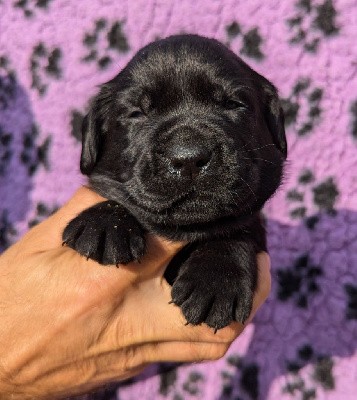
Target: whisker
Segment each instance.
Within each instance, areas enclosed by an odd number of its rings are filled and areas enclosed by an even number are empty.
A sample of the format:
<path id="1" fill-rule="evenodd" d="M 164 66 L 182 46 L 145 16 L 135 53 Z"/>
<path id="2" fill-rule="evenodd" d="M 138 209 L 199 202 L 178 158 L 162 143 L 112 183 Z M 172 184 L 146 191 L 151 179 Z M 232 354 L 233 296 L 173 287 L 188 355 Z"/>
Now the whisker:
<path id="1" fill-rule="evenodd" d="M 277 165 L 276 166 L 280 164 L 278 164 L 273 162 L 262 158 L 256 157 L 252 158 L 246 157 L 241 157 L 241 159 L 252 160 L 259 160 L 264 161 L 273 165 Z"/>
<path id="2" fill-rule="evenodd" d="M 233 200 L 234 203 L 237 207 L 242 205 L 243 203 L 242 204 L 242 200 L 241 198 L 237 192 L 232 192 L 232 194 L 236 195 L 238 198 L 240 202 L 240 204 L 238 204 Z M 253 214 L 252 209 L 249 203 L 246 205 L 248 205 L 250 212 L 251 216 Z"/>
<path id="3" fill-rule="evenodd" d="M 248 152 L 259 150 L 270 146 L 275 146 L 275 144 L 271 143 L 270 144 L 262 145 L 264 146 L 256 147 L 251 149 L 245 150 Z M 248 145 L 253 143 L 253 141 L 257 141 L 257 139 L 255 138 L 253 138 L 244 145 L 238 149 L 238 151 L 246 148 Z"/>
<path id="4" fill-rule="evenodd" d="M 257 201 L 257 198 L 254 192 L 248 183 L 238 174 L 238 176 L 248 187 L 252 193 L 256 201 Z"/>
<path id="5" fill-rule="evenodd" d="M 237 196 L 241 204 L 242 202 L 242 201 L 238 193 L 234 192 L 232 192 L 232 195 L 230 197 L 230 202 L 231 200 L 234 204 L 234 205 L 238 207 L 239 205 L 239 204 L 236 200 L 234 196 L 235 195 Z"/>
<path id="6" fill-rule="evenodd" d="M 239 150 L 243 149 L 250 144 L 252 144 L 253 140 L 257 140 L 254 138 L 253 138 L 249 141 L 243 146 L 238 149 Z"/>
<path id="7" fill-rule="evenodd" d="M 276 146 L 273 144 L 269 144 L 256 148 L 248 150 L 246 151 L 252 151 L 257 150 L 270 146 Z"/>

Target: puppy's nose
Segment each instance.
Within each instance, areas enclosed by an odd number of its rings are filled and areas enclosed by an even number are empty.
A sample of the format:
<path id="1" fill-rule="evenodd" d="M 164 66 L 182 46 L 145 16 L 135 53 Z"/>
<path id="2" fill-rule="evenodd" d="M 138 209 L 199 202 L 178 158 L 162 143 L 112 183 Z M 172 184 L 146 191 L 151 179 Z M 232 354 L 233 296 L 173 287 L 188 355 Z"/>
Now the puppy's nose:
<path id="1" fill-rule="evenodd" d="M 185 177 L 189 177 L 192 179 L 198 176 L 208 165 L 210 161 L 212 156 L 212 152 L 208 149 L 202 145 L 191 144 L 182 145 L 177 145 L 171 148 L 168 155 L 170 166 L 171 171 Z"/>

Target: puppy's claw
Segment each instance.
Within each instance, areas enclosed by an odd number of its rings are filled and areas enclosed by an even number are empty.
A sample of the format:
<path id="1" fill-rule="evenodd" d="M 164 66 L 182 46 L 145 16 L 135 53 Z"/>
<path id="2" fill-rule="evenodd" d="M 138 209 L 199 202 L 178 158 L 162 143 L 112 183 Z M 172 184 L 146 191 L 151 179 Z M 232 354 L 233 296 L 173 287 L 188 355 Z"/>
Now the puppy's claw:
<path id="1" fill-rule="evenodd" d="M 214 334 L 216 334 L 218 330 L 218 328 L 216 326 L 214 329 Z"/>
<path id="2" fill-rule="evenodd" d="M 190 324 L 189 322 L 186 322 L 185 325 L 186 326 Z"/>
<path id="3" fill-rule="evenodd" d="M 62 246 L 64 246 L 68 244 L 66 243 L 68 242 L 64 241 L 62 242 Z"/>
<path id="4" fill-rule="evenodd" d="M 169 304 L 174 304 L 174 301 L 172 300 L 167 303 Z"/>

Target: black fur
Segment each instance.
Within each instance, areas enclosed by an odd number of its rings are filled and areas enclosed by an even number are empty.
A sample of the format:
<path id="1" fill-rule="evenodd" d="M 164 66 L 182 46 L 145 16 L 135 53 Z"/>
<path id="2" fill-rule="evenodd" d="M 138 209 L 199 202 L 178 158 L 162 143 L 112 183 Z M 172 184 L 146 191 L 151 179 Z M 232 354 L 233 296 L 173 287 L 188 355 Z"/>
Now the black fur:
<path id="1" fill-rule="evenodd" d="M 141 49 L 116 77 L 101 87 L 83 124 L 83 144 L 81 160 L 81 171 L 89 176 L 90 187 L 109 200 L 86 210 L 68 224 L 63 235 L 63 241 L 83 255 L 105 264 L 125 263 L 140 259 L 145 249 L 145 232 L 149 231 L 173 240 L 184 240 L 190 243 L 171 263 L 166 274 L 168 281 L 173 284 L 172 294 L 173 302 L 180 306 L 188 322 L 194 324 L 206 323 L 217 330 L 234 321 L 245 321 L 250 313 L 257 280 L 256 253 L 266 249 L 264 229 L 258 212 L 279 186 L 287 153 L 283 116 L 276 90 L 270 82 L 254 71 L 231 51 L 215 40 L 192 35 L 180 35 L 157 41 Z"/>

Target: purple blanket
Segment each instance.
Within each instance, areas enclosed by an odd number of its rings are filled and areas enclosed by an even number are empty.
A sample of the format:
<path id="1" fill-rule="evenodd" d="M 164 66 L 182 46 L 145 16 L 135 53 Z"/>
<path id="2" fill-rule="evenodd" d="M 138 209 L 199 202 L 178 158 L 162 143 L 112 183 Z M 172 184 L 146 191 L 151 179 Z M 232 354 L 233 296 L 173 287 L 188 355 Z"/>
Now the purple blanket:
<path id="1" fill-rule="evenodd" d="M 270 298 L 244 333 L 232 346 L 223 360 L 203 364 L 181 365 L 161 364 L 151 368 L 136 379 L 115 385 L 90 396 L 95 399 L 128 399 L 283 400 L 299 399 L 357 400 L 357 69 L 357 0 L 293 0 L 289 1 L 233 0 L 102 0 L 80 1 L 58 0 L 0 0 L 0 251 L 7 247 L 29 228 L 47 216 L 65 201 L 84 180 L 79 171 L 80 125 L 90 97 L 96 92 L 96 86 L 114 76 L 140 47 L 155 39 L 182 32 L 203 34 L 221 40 L 279 88 L 286 114 L 286 123 L 290 154 L 284 186 L 264 210 L 268 221 L 269 245 L 273 268 L 273 286 Z"/>

